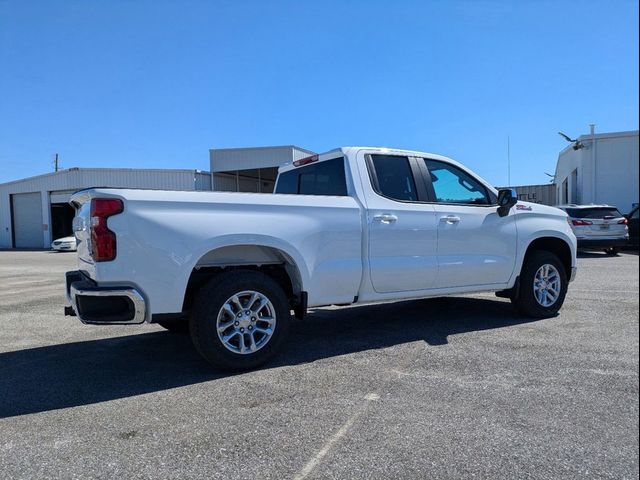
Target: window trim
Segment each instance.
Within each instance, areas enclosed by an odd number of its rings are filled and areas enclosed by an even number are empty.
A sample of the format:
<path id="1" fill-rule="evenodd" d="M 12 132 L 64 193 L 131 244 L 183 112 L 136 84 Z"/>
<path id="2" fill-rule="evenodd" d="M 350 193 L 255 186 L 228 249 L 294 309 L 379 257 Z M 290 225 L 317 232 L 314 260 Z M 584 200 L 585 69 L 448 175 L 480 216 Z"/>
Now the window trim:
<path id="1" fill-rule="evenodd" d="M 498 205 L 497 200 L 485 184 L 469 172 L 449 162 L 439 159 L 427 157 L 417 157 L 418 161 L 427 191 L 429 194 L 429 200 L 427 203 L 439 205 L 456 206 L 491 207 L 497 207 Z M 431 178 L 430 171 L 426 163 L 427 160 L 444 164 L 464 173 L 470 177 L 484 189 L 485 197 L 491 202 L 496 202 L 485 204 L 467 203 L 445 202 L 438 202 L 437 199 Z"/>
<path id="2" fill-rule="evenodd" d="M 384 153 L 374 153 L 365 153 L 365 162 L 369 176 L 371 187 L 375 194 L 388 200 L 399 203 L 412 204 L 425 204 L 429 203 L 429 195 L 423 180 L 423 175 L 417 158 L 413 156 L 404 154 Z M 413 179 L 416 192 L 417 200 L 405 200 L 399 199 L 385 195 L 381 190 L 379 184 L 377 174 L 373 160 L 372 155 L 377 155 L 391 157 L 398 157 L 407 159 Z"/>

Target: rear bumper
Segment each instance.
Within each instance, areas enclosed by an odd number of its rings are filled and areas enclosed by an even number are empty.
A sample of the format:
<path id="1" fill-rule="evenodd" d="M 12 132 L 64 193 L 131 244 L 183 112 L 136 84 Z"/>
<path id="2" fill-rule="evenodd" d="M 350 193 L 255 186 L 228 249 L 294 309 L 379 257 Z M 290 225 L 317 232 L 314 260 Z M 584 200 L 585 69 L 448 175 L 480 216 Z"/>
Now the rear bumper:
<path id="1" fill-rule="evenodd" d="M 85 324 L 139 324 L 145 321 L 147 314 L 147 308 L 145 299 L 137 289 L 127 286 L 100 286 L 80 271 L 71 271 L 66 273 L 66 289 L 67 299 L 78 318 Z M 68 313 L 67 308 L 64 313 Z"/>
<path id="2" fill-rule="evenodd" d="M 608 239 L 578 239 L 577 244 L 578 248 L 599 248 L 620 247 L 627 246 L 629 242 L 628 238 L 610 238 Z"/>

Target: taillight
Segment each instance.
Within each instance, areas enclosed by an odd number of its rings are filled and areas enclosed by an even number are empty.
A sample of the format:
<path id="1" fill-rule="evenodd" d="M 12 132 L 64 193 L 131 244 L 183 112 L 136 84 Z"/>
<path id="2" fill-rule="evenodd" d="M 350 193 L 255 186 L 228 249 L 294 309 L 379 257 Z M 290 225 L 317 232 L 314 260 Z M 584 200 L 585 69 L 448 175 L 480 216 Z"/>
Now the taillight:
<path id="1" fill-rule="evenodd" d="M 314 155 L 307 157 L 294 161 L 293 164 L 296 167 L 306 165 L 313 162 L 318 161 L 319 157 L 318 155 Z"/>
<path id="2" fill-rule="evenodd" d="M 110 261 L 116 259 L 116 235 L 108 228 L 107 223 L 108 217 L 121 213 L 124 208 L 122 200 L 116 199 L 94 198 L 91 202 L 91 255 L 95 262 Z"/>
<path id="3" fill-rule="evenodd" d="M 575 226 L 584 226 L 593 225 L 593 222 L 585 220 L 580 220 L 572 219 L 572 224 Z"/>
<path id="4" fill-rule="evenodd" d="M 629 219 L 625 218 L 617 222 L 619 224 L 628 225 L 628 220 Z"/>

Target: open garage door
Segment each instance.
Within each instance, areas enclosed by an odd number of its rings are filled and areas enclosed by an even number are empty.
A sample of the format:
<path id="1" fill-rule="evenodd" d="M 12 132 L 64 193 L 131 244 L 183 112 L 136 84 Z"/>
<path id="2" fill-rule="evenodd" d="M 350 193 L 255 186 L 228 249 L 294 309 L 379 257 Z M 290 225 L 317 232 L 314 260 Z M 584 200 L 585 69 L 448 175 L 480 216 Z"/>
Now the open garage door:
<path id="1" fill-rule="evenodd" d="M 51 224 L 52 240 L 60 238 L 74 235 L 72 225 L 75 214 L 75 211 L 73 207 L 67 203 L 51 203 Z"/>
<path id="2" fill-rule="evenodd" d="M 75 190 L 69 190 L 65 191 L 50 191 L 51 226 L 51 237 L 52 241 L 61 238 L 74 235 L 72 225 L 75 214 L 74 208 L 68 203 Z"/>
<path id="3" fill-rule="evenodd" d="M 31 193 L 15 194 L 11 195 L 11 205 L 14 248 L 43 248 L 43 230 L 42 201 L 40 192 Z"/>

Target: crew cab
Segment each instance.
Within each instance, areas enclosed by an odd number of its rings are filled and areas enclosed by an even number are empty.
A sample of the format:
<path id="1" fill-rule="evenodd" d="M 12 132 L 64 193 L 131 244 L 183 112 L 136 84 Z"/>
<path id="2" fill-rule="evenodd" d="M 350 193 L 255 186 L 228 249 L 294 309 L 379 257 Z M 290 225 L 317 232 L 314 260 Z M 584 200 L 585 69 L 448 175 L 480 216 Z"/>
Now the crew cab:
<path id="1" fill-rule="evenodd" d="M 74 229 L 77 240 L 78 270 L 66 273 L 67 298 L 71 306 L 64 310 L 87 324 L 124 324 L 157 323 L 172 331 L 189 331 L 197 351 L 217 368 L 232 370 L 253 369 L 272 357 L 285 340 L 293 317 L 302 319 L 308 308 L 419 298 L 488 291 L 510 299 L 520 313 L 534 317 L 554 316 L 563 304 L 568 286 L 576 274 L 576 240 L 564 211 L 551 207 L 517 201 L 515 191 L 497 190 L 469 169 L 447 157 L 421 152 L 382 148 L 344 147 L 297 161 L 280 169 L 274 194 L 137 190 L 97 188 L 76 192 L 70 201 L 75 208 Z"/>

